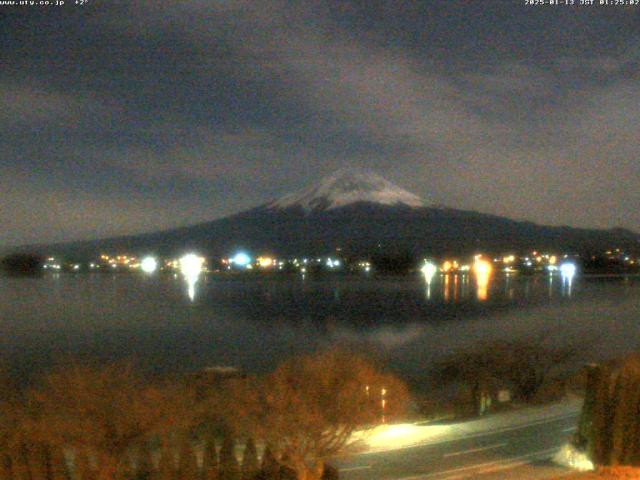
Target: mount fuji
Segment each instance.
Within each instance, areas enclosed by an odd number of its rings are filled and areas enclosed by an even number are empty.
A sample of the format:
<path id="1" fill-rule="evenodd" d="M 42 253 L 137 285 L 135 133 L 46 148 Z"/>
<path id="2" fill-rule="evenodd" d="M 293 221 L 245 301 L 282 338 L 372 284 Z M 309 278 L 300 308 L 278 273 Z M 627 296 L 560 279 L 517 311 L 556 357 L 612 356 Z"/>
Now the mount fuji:
<path id="1" fill-rule="evenodd" d="M 390 182 L 374 172 L 358 170 L 341 170 L 308 187 L 257 207 L 231 216 L 187 227 L 139 235 L 40 247 L 41 252 L 87 258 L 103 251 L 141 253 L 153 252 L 162 255 L 176 255 L 190 248 L 211 256 L 226 256 L 238 249 L 245 249 L 255 254 L 267 253 L 286 256 L 327 254 L 340 247 L 345 254 L 368 255 L 379 253 L 409 253 L 415 255 L 439 255 L 472 253 L 477 251 L 496 252 L 530 249 L 549 249 L 580 252 L 600 252 L 613 246 L 637 252 L 640 247 L 640 236 L 625 229 L 600 230 L 540 225 L 477 212 L 436 206 Z"/>
<path id="2" fill-rule="evenodd" d="M 323 179 L 316 184 L 302 190 L 284 196 L 278 200 L 267 204 L 268 207 L 282 209 L 300 207 L 307 212 L 314 210 L 330 210 L 358 203 L 370 203 L 382 205 L 399 205 L 411 207 L 425 207 L 426 203 L 419 197 L 395 185 L 372 171 L 343 169 Z"/>

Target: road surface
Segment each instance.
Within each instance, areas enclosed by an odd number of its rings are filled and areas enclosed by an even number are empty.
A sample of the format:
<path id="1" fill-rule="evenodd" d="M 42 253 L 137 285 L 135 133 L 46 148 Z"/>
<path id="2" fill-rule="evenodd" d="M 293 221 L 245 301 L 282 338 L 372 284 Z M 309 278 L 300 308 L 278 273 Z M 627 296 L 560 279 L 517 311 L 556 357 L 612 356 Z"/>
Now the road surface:
<path id="1" fill-rule="evenodd" d="M 385 450 L 362 453 L 338 464 L 341 480 L 449 480 L 469 478 L 492 479 L 525 479 L 546 478 L 567 473 L 566 469 L 555 466 L 549 461 L 575 430 L 579 413 L 579 404 L 558 412 L 551 412 L 551 416 L 532 415 L 531 421 L 521 415 L 510 424 L 511 419 L 503 422 L 497 414 L 494 423 L 489 416 L 483 427 L 467 433 L 458 433 L 447 438 L 428 440 L 421 444 L 396 448 L 391 445 Z"/>

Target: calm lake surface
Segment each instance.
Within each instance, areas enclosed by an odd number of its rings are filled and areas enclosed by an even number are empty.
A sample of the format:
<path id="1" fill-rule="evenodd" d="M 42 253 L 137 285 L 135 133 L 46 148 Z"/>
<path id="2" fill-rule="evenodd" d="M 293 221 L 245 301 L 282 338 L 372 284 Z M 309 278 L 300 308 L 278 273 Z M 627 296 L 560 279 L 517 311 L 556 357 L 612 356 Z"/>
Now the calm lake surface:
<path id="1" fill-rule="evenodd" d="M 558 276 L 493 276 L 488 286 L 477 285 L 474 275 L 436 276 L 429 288 L 421 276 L 393 277 L 314 277 L 289 276 L 257 277 L 202 275 L 191 294 L 182 278 L 171 275 L 99 274 L 53 274 L 37 278 L 0 277 L 0 356 L 25 376 L 70 357 L 104 360 L 132 358 L 143 367 L 159 371 L 190 371 L 213 365 L 237 366 L 247 371 L 265 371 L 290 354 L 337 344 L 360 344 L 374 349 L 386 358 L 390 367 L 417 385 L 425 376 L 430 363 L 445 353 L 483 339 L 529 337 L 545 332 L 551 342 L 589 342 L 584 354 L 590 358 L 609 356 L 640 347 L 640 277 L 575 277 L 570 285 Z"/>

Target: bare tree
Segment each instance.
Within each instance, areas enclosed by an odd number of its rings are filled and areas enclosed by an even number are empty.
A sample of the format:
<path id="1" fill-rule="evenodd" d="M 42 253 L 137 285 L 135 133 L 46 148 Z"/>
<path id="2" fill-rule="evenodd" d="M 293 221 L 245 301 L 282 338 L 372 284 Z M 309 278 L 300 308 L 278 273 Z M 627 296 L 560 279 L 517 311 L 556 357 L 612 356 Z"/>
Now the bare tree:
<path id="1" fill-rule="evenodd" d="M 37 463 L 45 458 L 40 455 L 47 446 L 41 443 L 37 444 L 32 437 L 32 430 L 27 421 L 28 417 L 28 410 L 22 390 L 18 386 L 5 371 L 0 371 L 0 478 L 17 479 L 31 476 L 33 467 L 44 470 L 45 466 Z"/>
<path id="2" fill-rule="evenodd" d="M 251 437 L 249 437 L 245 444 L 241 470 L 241 476 L 242 480 L 254 480 L 257 474 L 259 469 L 258 464 L 257 452 L 255 443 Z"/>
<path id="3" fill-rule="evenodd" d="M 36 439 L 63 448 L 71 448 L 92 458 L 97 469 L 94 473 L 95 480 L 112 480 L 120 477 L 132 468 L 126 455 L 152 435 L 168 429 L 176 429 L 182 420 L 184 409 L 180 408 L 181 394 L 167 386 L 157 387 L 148 384 L 135 374 L 130 365 L 113 365 L 100 368 L 85 367 L 76 365 L 61 369 L 49 375 L 40 387 L 31 392 L 30 399 L 31 409 L 34 413 L 31 424 Z"/>
<path id="4" fill-rule="evenodd" d="M 203 454 L 203 476 L 205 480 L 217 480 L 219 476 L 218 475 L 218 456 L 215 442 L 213 438 L 209 438 L 205 446 Z"/>
<path id="5" fill-rule="evenodd" d="M 279 480 L 279 472 L 280 466 L 272 451 L 272 448 L 267 444 L 263 453 L 261 466 L 257 476 L 257 480 Z"/>
<path id="6" fill-rule="evenodd" d="M 219 463 L 219 474 L 220 480 L 241 480 L 241 471 L 235 452 L 235 442 L 232 435 L 229 432 L 224 435 L 220 452 Z"/>
<path id="7" fill-rule="evenodd" d="M 176 477 L 177 480 L 194 480 L 198 478 L 198 468 L 196 456 L 192 447 L 188 441 L 184 441 L 179 454 L 178 473 Z"/>
<path id="8" fill-rule="evenodd" d="M 437 381 L 443 384 L 458 382 L 470 387 L 476 403 L 480 400 L 480 396 L 489 384 L 499 384 L 512 389 L 515 398 L 524 401 L 530 401 L 538 392 L 554 371 L 563 367 L 577 355 L 577 349 L 571 344 L 563 347 L 548 345 L 546 334 L 538 337 L 513 340 L 500 340 L 489 342 L 482 342 L 470 348 L 454 352 L 435 365 L 433 369 L 433 374 Z"/>
<path id="9" fill-rule="evenodd" d="M 153 480 L 174 480 L 177 474 L 175 462 L 175 457 L 174 452 L 170 449 L 165 447 L 161 449 L 158 463 L 158 467 L 153 476 Z"/>
<path id="10" fill-rule="evenodd" d="M 345 452 L 352 443 L 352 434 L 358 429 L 367 429 L 404 411 L 408 398 L 407 387 L 394 376 L 383 372 L 376 364 L 364 357 L 347 351 L 332 350 L 327 352 L 293 358 L 281 364 L 273 373 L 262 378 L 256 387 L 258 394 L 253 406 L 257 406 L 250 423 L 256 436 L 265 441 L 281 464 L 294 471 L 299 480 L 316 480 L 321 478 L 325 463 L 329 458 Z M 251 410 L 246 407 L 242 410 L 247 413 Z"/>
<path id="11" fill-rule="evenodd" d="M 135 480 L 148 480 L 152 479 L 154 472 L 153 463 L 152 452 L 147 442 L 142 442 L 137 452 L 136 461 L 136 471 Z"/>

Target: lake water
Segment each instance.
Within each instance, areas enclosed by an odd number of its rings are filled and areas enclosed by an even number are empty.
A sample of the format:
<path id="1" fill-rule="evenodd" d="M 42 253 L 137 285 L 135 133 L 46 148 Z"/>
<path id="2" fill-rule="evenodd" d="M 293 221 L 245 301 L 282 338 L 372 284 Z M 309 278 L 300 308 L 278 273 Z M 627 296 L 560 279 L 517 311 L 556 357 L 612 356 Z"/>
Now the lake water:
<path id="1" fill-rule="evenodd" d="M 71 356 L 103 360 L 133 358 L 142 366 L 159 371 L 189 371 L 213 365 L 237 366 L 247 371 L 265 371 L 290 354 L 336 344 L 363 344 L 387 358 L 389 366 L 417 385 L 424 379 L 430 363 L 445 353 L 483 339 L 526 337 L 546 332 L 550 341 L 561 343 L 589 341 L 586 356 L 608 356 L 640 347 L 640 277 L 575 277 L 570 285 L 557 276 L 494 276 L 488 285 L 478 285 L 473 275 L 437 276 L 429 287 L 421 276 L 394 277 L 290 276 L 256 277 L 210 275 L 201 277 L 190 297 L 184 279 L 170 275 L 100 274 L 53 274 L 37 278 L 0 278 L 0 356 L 25 376 Z"/>

